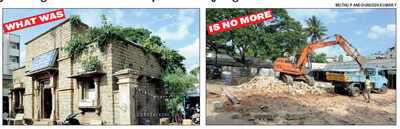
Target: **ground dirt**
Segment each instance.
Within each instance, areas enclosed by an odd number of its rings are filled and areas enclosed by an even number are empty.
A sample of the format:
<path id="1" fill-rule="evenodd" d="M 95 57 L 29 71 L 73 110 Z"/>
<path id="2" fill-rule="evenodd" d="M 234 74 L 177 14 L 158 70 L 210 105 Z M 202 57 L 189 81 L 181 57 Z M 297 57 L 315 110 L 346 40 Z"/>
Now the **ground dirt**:
<path id="1" fill-rule="evenodd" d="M 328 92 L 318 93 L 317 94 L 309 92 L 308 88 L 304 88 L 305 93 L 297 94 L 292 89 L 299 89 L 298 86 L 287 87 L 281 80 L 262 80 L 270 86 L 263 85 L 259 82 L 255 82 L 254 78 L 248 78 L 248 81 L 239 85 L 231 86 L 224 85 L 223 80 L 207 80 L 207 124 L 234 124 L 281 125 L 310 125 L 347 125 L 351 124 L 362 125 L 396 125 L 396 91 L 392 88 L 385 94 L 381 94 L 371 93 L 372 102 L 366 103 L 362 96 L 354 97 L 350 97 L 346 95 L 329 92 L 330 85 L 322 87 L 329 87 Z M 227 90 L 240 101 L 240 104 L 233 104 L 224 93 L 223 90 Z M 271 89 L 271 85 L 275 87 L 281 87 L 272 91 L 267 89 Z M 316 85 L 327 85 L 321 82 Z M 214 106 L 219 104 L 219 107 Z"/>

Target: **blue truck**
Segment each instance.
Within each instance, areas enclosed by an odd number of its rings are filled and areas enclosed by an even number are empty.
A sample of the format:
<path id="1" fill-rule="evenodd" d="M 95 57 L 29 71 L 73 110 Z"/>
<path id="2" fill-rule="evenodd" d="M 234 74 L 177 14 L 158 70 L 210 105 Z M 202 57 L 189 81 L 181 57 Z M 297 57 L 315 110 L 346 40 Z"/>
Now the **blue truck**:
<path id="1" fill-rule="evenodd" d="M 358 69 L 328 69 L 326 73 L 326 78 L 327 80 L 332 82 L 335 87 L 335 92 L 343 92 L 343 91 L 349 95 L 354 97 L 359 96 L 364 87 L 367 74 L 370 78 L 371 86 L 372 86 L 372 90 L 370 91 L 377 93 L 382 94 L 386 93 L 388 89 L 387 87 L 388 81 L 386 77 L 384 76 L 384 72 L 378 68 L 374 67 L 366 67 L 364 73 L 365 74 L 360 74 Z"/>

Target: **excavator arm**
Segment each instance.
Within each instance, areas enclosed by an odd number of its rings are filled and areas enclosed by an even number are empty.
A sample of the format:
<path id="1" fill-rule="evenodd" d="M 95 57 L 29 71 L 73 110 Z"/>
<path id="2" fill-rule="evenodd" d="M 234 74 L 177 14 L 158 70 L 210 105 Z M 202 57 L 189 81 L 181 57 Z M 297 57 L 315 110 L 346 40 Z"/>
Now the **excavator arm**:
<path id="1" fill-rule="evenodd" d="M 300 69 L 300 72 L 304 72 L 305 67 L 307 63 L 307 58 L 308 54 L 309 54 L 316 49 L 322 48 L 334 45 L 338 45 L 349 55 L 354 58 L 359 65 L 361 69 L 360 68 L 360 72 L 363 72 L 365 68 L 366 64 L 366 61 L 364 57 L 360 55 L 360 54 L 356 48 L 349 42 L 340 35 L 335 33 L 336 41 L 322 42 L 324 41 L 330 38 L 331 37 L 326 37 L 322 39 L 316 41 L 310 44 L 304 48 L 302 53 L 297 63 L 296 68 L 296 69 Z M 351 51 L 350 47 L 354 49 L 354 51 Z"/>

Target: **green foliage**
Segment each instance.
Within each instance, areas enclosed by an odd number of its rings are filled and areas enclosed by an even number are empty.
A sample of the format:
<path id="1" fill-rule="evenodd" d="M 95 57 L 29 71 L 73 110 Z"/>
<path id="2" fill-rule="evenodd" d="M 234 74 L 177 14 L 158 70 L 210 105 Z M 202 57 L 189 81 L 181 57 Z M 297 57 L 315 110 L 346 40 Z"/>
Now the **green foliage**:
<path id="1" fill-rule="evenodd" d="M 197 76 L 200 72 L 200 66 L 199 66 L 195 68 L 190 71 L 190 74 L 194 76 Z"/>
<path id="2" fill-rule="evenodd" d="M 123 64 L 123 67 L 124 69 L 131 68 L 131 64 Z"/>
<path id="3" fill-rule="evenodd" d="M 71 15 L 70 19 L 71 25 L 72 25 L 79 28 L 81 27 L 81 20 L 79 15 Z"/>
<path id="4" fill-rule="evenodd" d="M 102 66 L 102 64 L 100 60 L 99 60 L 97 56 L 89 56 L 87 60 L 82 61 L 81 66 L 82 64 L 83 69 L 85 72 L 100 71 Z"/>
<path id="5" fill-rule="evenodd" d="M 182 70 L 178 70 L 174 73 L 166 73 L 163 77 L 164 86 L 165 90 L 165 93 L 171 95 L 182 95 L 187 91 L 192 88 L 193 88 L 193 84 L 197 82 L 197 79 L 194 77 L 186 75 Z"/>
<path id="6" fill-rule="evenodd" d="M 184 97 L 182 96 L 176 96 L 176 97 L 172 99 L 167 101 L 167 109 L 170 110 L 172 115 L 175 116 L 176 114 L 177 112 L 178 114 L 179 108 L 178 110 L 177 105 L 181 103 L 184 99 Z"/>
<path id="7" fill-rule="evenodd" d="M 194 85 L 193 84 L 198 82 L 198 81 L 195 77 L 185 74 L 182 70 L 178 70 L 174 73 L 167 73 L 163 76 L 163 80 L 164 84 L 165 94 L 170 95 L 175 95 L 176 97 L 168 101 L 167 102 L 167 107 L 171 112 L 171 114 L 175 115 L 178 111 L 177 105 L 183 101 L 184 100 L 184 96 L 186 92 L 194 87 Z"/>
<path id="8" fill-rule="evenodd" d="M 13 89 L 14 87 L 13 83 L 9 83 L 8 85 L 8 89 Z"/>
<path id="9" fill-rule="evenodd" d="M 175 50 L 168 48 L 164 47 L 163 49 L 162 47 L 162 54 L 160 62 L 161 67 L 163 68 L 165 73 L 176 73 L 180 71 L 178 70 L 182 70 L 184 74 L 186 70 L 185 69 L 183 62 L 184 59 L 186 58 L 181 55 Z"/>
<path id="10" fill-rule="evenodd" d="M 284 52 L 289 52 L 290 54 L 294 54 L 306 45 L 306 38 L 303 34 L 303 30 L 301 24 L 290 17 L 285 9 L 271 9 L 274 18 L 265 22 L 258 23 L 243 27 L 206 36 L 206 43 L 207 51 L 227 54 L 231 56 L 235 61 L 243 64 L 248 67 L 252 65 L 247 59 L 247 57 L 255 57 L 262 60 L 267 59 L 271 59 L 273 60 L 278 57 L 282 57 Z M 207 9 L 206 24 L 210 24 L 246 15 L 266 10 L 264 9 L 236 9 Z"/>
<path id="11" fill-rule="evenodd" d="M 97 42 L 97 45 L 101 52 L 104 52 L 107 45 L 112 42 L 112 40 L 116 39 L 118 38 L 118 34 L 120 30 L 120 28 L 119 27 L 115 27 L 107 22 L 107 17 L 103 14 L 102 13 L 101 18 L 102 24 L 100 28 L 93 27 L 89 29 L 88 28 L 87 35 L 89 39 L 89 40 Z M 123 43 L 122 41 L 116 40 L 118 42 Z"/>
<path id="12" fill-rule="evenodd" d="M 82 36 L 76 33 L 74 33 L 71 35 L 71 39 L 68 42 L 67 46 L 61 49 L 68 52 L 68 56 L 73 60 L 78 56 L 82 54 L 83 53 L 87 53 L 89 49 L 91 46 L 89 44 L 84 41 Z"/>
<path id="13" fill-rule="evenodd" d="M 132 42 L 138 43 L 143 45 L 143 42 L 149 39 L 152 32 L 149 30 L 142 28 L 132 28 L 128 27 L 130 28 L 123 28 L 121 33 L 123 37 L 126 37 L 124 38 L 130 41 L 134 41 Z M 162 44 L 157 45 L 159 46 Z"/>
<path id="14" fill-rule="evenodd" d="M 328 56 L 324 53 L 317 54 L 312 53 L 311 55 L 310 53 L 311 58 L 311 61 L 317 63 L 327 63 L 326 56 Z"/>
<path id="15" fill-rule="evenodd" d="M 305 34 L 307 37 L 311 37 L 311 42 L 313 42 L 322 38 L 320 37 L 326 35 L 327 28 L 325 27 L 321 21 L 322 20 L 319 20 L 316 16 L 312 16 L 312 17 L 306 20 L 306 23 L 308 27 L 305 28 Z"/>

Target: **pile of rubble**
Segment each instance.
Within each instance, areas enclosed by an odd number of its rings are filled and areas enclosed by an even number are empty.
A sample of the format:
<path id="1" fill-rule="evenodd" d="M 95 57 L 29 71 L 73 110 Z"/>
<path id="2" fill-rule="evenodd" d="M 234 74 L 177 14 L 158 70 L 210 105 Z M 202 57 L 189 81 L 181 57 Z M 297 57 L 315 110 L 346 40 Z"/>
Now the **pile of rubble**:
<path id="1" fill-rule="evenodd" d="M 307 84 L 303 82 L 299 81 L 294 81 L 293 85 L 289 85 L 278 79 L 274 77 L 270 76 L 256 76 L 253 78 L 248 82 L 242 84 L 237 87 L 241 88 L 252 89 L 257 89 L 262 90 L 268 93 L 289 93 L 293 95 L 297 95 L 297 94 L 301 95 L 308 94 L 319 94 L 330 93 L 334 92 L 334 86 L 331 84 L 327 82 L 316 82 L 314 86 L 310 86 Z"/>

